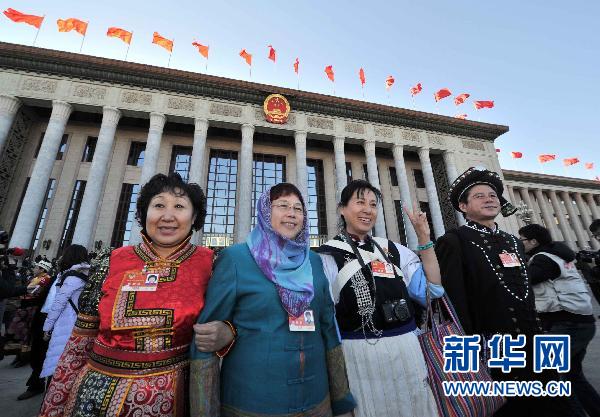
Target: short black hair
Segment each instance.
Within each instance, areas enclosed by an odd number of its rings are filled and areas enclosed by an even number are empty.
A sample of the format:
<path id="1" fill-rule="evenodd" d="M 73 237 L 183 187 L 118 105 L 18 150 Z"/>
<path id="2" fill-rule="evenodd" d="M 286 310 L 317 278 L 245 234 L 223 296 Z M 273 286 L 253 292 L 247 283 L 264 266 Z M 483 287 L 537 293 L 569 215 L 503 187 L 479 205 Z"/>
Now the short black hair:
<path id="1" fill-rule="evenodd" d="M 528 239 L 536 239 L 540 246 L 546 245 L 552 243 L 552 238 L 550 232 L 544 227 L 538 224 L 529 224 L 519 229 L 518 234 Z"/>
<path id="2" fill-rule="evenodd" d="M 303 207 L 305 208 L 304 200 L 299 189 L 293 184 L 283 182 L 285 183 L 280 183 L 273 186 L 270 190 L 270 201 L 272 202 L 276 200 L 281 197 L 289 195 L 296 195 L 301 202 Z"/>
<path id="3" fill-rule="evenodd" d="M 145 230 L 148 207 L 153 197 L 163 192 L 169 192 L 177 196 L 186 196 L 191 200 L 195 219 L 191 229 L 198 231 L 203 227 L 206 215 L 206 198 L 202 189 L 198 184 L 185 182 L 178 173 L 174 172 L 168 175 L 160 174 L 154 175 L 142 188 L 138 197 L 136 205 L 136 217 L 142 229 Z"/>
<path id="4" fill-rule="evenodd" d="M 594 233 L 595 232 L 599 230 L 600 230 L 600 219 L 596 219 L 590 224 L 589 228 L 590 232 Z"/>
<path id="5" fill-rule="evenodd" d="M 69 269 L 73 266 L 84 262 L 89 263 L 89 255 L 87 250 L 84 246 L 76 244 L 72 244 L 64 249 L 60 258 L 58 266 L 60 272 L 63 272 Z"/>
<path id="6" fill-rule="evenodd" d="M 374 186 L 369 182 L 365 180 L 360 179 L 356 179 L 347 184 L 344 188 L 341 193 L 340 200 L 338 204 L 338 208 L 345 207 L 347 206 L 350 200 L 355 194 L 359 197 L 362 197 L 367 190 L 372 191 L 375 195 L 377 203 L 380 203 L 382 200 L 382 194 L 380 190 Z M 340 215 L 340 219 L 339 226 L 345 229 L 346 225 L 343 215 Z"/>

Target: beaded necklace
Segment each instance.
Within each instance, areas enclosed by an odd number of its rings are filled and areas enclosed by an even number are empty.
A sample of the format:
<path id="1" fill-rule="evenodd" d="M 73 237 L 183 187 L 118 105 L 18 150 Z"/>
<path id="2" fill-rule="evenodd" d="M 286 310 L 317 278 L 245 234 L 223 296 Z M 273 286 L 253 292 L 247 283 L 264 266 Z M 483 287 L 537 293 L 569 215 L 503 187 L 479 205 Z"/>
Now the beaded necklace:
<path id="1" fill-rule="evenodd" d="M 490 267 L 497 277 L 499 282 L 510 295 L 519 301 L 525 302 L 529 293 L 529 282 L 524 260 L 522 258 L 518 250 L 518 246 L 516 238 L 512 235 L 508 235 L 512 240 L 514 252 L 520 261 L 519 269 L 520 273 L 524 280 L 524 284 L 526 289 L 523 297 L 516 295 L 504 282 L 502 274 L 497 271 L 502 268 L 498 265 L 495 267 L 490 258 L 486 250 L 479 244 L 473 241 L 469 241 L 482 252 Z M 499 234 L 498 224 L 495 224 L 495 229 L 490 229 L 484 226 L 481 226 L 475 222 L 469 221 L 466 226 L 481 233 L 492 234 Z M 502 251 L 506 253 L 506 250 Z"/>

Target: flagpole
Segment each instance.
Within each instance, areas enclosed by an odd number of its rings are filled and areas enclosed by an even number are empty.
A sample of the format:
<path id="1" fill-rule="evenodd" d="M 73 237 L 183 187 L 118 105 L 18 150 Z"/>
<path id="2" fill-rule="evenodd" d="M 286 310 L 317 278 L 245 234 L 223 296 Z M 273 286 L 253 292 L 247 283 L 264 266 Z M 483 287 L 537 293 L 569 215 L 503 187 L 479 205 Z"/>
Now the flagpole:
<path id="1" fill-rule="evenodd" d="M 89 22 L 90 21 L 86 21 L 86 30 L 81 43 L 79 52 L 81 55 L 83 46 L 87 33 L 87 29 Z"/>
<path id="2" fill-rule="evenodd" d="M 46 15 L 43 15 L 43 18 L 41 24 L 40 22 L 40 27 L 38 28 L 35 36 L 34 39 L 32 46 L 35 46 L 40 30 L 44 20 L 45 20 Z"/>
<path id="3" fill-rule="evenodd" d="M 297 89 L 300 90 L 300 78 L 299 71 L 298 69 L 297 76 Z"/>
<path id="4" fill-rule="evenodd" d="M 125 61 L 127 61 L 129 49 L 130 49 L 130 45 L 132 41 L 133 35 L 133 30 L 131 33 L 130 42 L 129 42 L 126 50 Z"/>
<path id="5" fill-rule="evenodd" d="M 363 101 L 365 99 L 364 86 L 361 82 L 361 87 Z"/>
<path id="6" fill-rule="evenodd" d="M 167 67 L 170 68 L 170 63 L 172 54 L 172 50 L 174 47 L 174 39 L 173 37 L 172 44 L 173 45 L 170 51 L 168 62 L 168 63 Z"/>

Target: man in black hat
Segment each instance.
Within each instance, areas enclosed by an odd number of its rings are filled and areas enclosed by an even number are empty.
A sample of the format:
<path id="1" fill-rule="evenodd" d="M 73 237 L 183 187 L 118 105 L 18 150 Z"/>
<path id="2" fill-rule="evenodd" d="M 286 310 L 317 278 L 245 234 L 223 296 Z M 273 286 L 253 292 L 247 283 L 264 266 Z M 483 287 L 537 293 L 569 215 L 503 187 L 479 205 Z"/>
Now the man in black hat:
<path id="1" fill-rule="evenodd" d="M 541 333 L 535 307 L 535 300 L 527 272 L 523 244 L 518 238 L 499 229 L 495 219 L 501 212 L 506 217 L 517 211 L 502 195 L 503 189 L 502 180 L 498 174 L 483 168 L 472 167 L 459 176 L 450 187 L 450 200 L 454 208 L 463 213 L 467 224 L 448 232 L 437 240 L 435 249 L 442 274 L 442 285 L 454 306 L 466 334 L 480 334 L 483 340 L 489 340 L 494 334 L 526 335 L 526 368 L 514 368 L 507 374 L 495 368 L 490 371 L 495 380 L 541 380 L 541 375 L 533 373 L 533 335 Z M 560 416 L 570 415 L 568 411 L 560 411 L 561 405 L 543 398 L 529 397 L 513 397 L 498 411 L 497 416 L 555 415 Z"/>

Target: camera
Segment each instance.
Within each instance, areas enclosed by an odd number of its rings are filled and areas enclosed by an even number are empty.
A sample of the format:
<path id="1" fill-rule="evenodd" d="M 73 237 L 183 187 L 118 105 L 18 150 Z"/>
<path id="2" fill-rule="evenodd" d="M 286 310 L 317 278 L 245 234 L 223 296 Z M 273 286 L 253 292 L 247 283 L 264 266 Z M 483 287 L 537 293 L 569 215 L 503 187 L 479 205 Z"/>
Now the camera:
<path id="1" fill-rule="evenodd" d="M 402 322 L 406 321 L 411 318 L 411 315 L 409 307 L 405 299 L 395 299 L 397 300 L 388 301 L 384 302 L 381 306 L 382 312 L 386 323 Z"/>
<path id="2" fill-rule="evenodd" d="M 590 263 L 594 262 L 599 263 L 600 257 L 600 251 L 594 251 L 582 250 L 577 253 L 576 256 L 577 261 L 582 262 Z"/>

